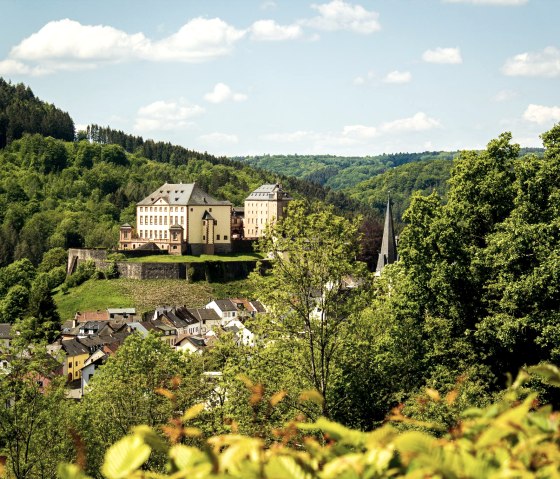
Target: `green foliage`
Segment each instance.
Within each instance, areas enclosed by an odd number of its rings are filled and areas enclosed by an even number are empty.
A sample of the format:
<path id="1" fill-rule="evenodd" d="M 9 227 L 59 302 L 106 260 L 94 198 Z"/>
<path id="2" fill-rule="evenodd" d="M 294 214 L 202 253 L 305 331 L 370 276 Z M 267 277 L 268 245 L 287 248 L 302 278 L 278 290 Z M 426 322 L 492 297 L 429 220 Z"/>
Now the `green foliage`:
<path id="1" fill-rule="evenodd" d="M 41 101 L 35 97 L 30 88 L 22 84 L 13 85 L 0 77 L 0 148 L 4 148 L 8 144 L 20 138 L 26 133 L 38 133 L 44 136 L 50 136 L 72 142 L 74 138 L 74 124 L 68 113 L 63 112 L 52 105 Z"/>
<path id="2" fill-rule="evenodd" d="M 197 448 L 172 441 L 171 445 L 162 444 L 155 433 L 145 428 L 138 428 L 114 444 L 107 452 L 102 470 L 107 479 L 117 479 L 127 477 L 194 477 L 323 478 L 349 478 L 428 477 L 481 479 L 491 477 L 557 477 L 560 472 L 560 448 L 556 437 L 560 429 L 559 416 L 549 406 L 539 407 L 534 393 L 523 390 L 521 386 L 529 376 L 525 372 L 502 399 L 486 408 L 471 408 L 462 411 L 460 425 L 438 437 L 425 431 L 426 423 L 410 419 L 398 412 L 392 416 L 393 423 L 405 423 L 414 429 L 402 431 L 390 424 L 366 433 L 350 429 L 321 417 L 313 423 L 290 423 L 277 433 L 282 442 L 270 448 L 262 439 L 235 434 L 220 435 L 210 438 Z M 163 452 L 167 459 L 167 474 L 156 474 L 149 470 L 149 457 Z M 83 477 L 81 471 L 68 465 L 61 468 L 60 478 L 76 479 Z M 323 440 L 319 441 L 308 435 L 303 441 L 296 441 L 297 433 L 321 432 Z M 179 429 L 186 430 L 194 413 L 186 415 Z M 432 401 L 441 401 L 438 391 L 430 390 Z M 451 403 L 456 400 L 448 396 L 444 401 Z"/>
<path id="3" fill-rule="evenodd" d="M 348 319 L 357 306 L 360 298 L 359 288 L 352 290 L 345 287 L 345 283 L 351 279 L 359 283 L 365 274 L 365 266 L 356 260 L 359 241 L 359 218 L 352 222 L 334 214 L 333 208 L 325 208 L 318 204 L 291 201 L 286 218 L 267 231 L 259 243 L 260 251 L 271 258 L 272 269 L 263 277 L 253 272 L 253 281 L 259 288 L 260 296 L 271 311 L 265 330 L 275 331 L 275 337 L 290 341 L 293 349 L 302 351 L 301 361 L 304 365 L 304 373 L 313 388 L 319 391 L 326 400 L 323 406 L 323 414 L 328 414 L 330 389 L 338 342 L 347 332 Z"/>
<path id="4" fill-rule="evenodd" d="M 13 347 L 0 353 L 0 360 L 7 360 L 10 366 L 0 374 L 0 401 L 3 406 L 0 410 L 0 452 L 6 460 L 6 477 L 22 479 L 31 478 L 55 477 L 58 463 L 73 459 L 73 447 L 69 432 L 72 404 L 65 399 L 64 378 L 57 376 L 56 371 L 61 365 L 38 347 L 31 347 L 27 344 Z"/>
<path id="5" fill-rule="evenodd" d="M 95 262 L 91 260 L 86 260 L 88 261 L 81 262 L 76 269 L 76 271 L 66 279 L 66 283 L 68 287 L 75 287 L 80 285 L 86 281 L 92 278 L 96 272 L 96 267 Z"/>

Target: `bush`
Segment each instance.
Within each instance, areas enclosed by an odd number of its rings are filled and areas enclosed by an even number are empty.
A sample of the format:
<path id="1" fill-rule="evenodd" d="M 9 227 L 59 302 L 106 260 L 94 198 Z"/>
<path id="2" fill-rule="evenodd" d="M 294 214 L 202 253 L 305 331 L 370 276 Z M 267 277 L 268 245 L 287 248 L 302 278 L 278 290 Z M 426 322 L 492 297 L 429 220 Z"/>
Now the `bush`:
<path id="1" fill-rule="evenodd" d="M 71 276 L 66 279 L 66 283 L 69 288 L 75 287 L 83 283 L 94 276 L 96 272 L 96 268 L 95 263 L 91 260 L 89 260 L 79 264 L 75 272 Z"/>
<path id="2" fill-rule="evenodd" d="M 147 426 L 138 426 L 108 450 L 101 471 L 104 477 L 111 479 L 130 477 L 185 477 L 334 478 L 439 477 L 444 478 L 531 477 L 558 477 L 560 470 L 560 445 L 557 440 L 560 427 L 560 417 L 549 406 L 538 407 L 537 394 L 523 389 L 521 385 L 530 376 L 523 372 L 502 400 L 484 409 L 470 408 L 462 411 L 462 424 L 440 437 L 418 430 L 426 428 L 426 424 L 403 416 L 397 410 L 390 419 L 407 424 L 415 429 L 403 432 L 389 424 L 368 433 L 346 428 L 340 424 L 321 418 L 314 423 L 291 423 L 277 433 L 278 443 L 272 448 L 263 439 L 234 434 L 212 437 L 200 448 L 179 444 L 180 438 L 199 437 L 202 432 L 188 423 L 205 408 L 202 404 L 189 408 L 180 422 L 174 420 L 164 429 L 170 441 L 164 442 L 158 433 Z M 154 452 L 167 454 L 169 476 L 146 473 L 143 466 Z M 59 476 L 68 479 L 87 479 L 77 465 L 60 465 Z M 560 373 L 556 367 L 545 365 L 530 369 L 560 385 Z M 311 434 L 319 431 L 324 435 L 322 441 L 313 438 Z M 302 441 L 298 440 L 301 432 L 309 435 Z M 166 397 L 173 397 L 173 392 L 167 391 Z"/>

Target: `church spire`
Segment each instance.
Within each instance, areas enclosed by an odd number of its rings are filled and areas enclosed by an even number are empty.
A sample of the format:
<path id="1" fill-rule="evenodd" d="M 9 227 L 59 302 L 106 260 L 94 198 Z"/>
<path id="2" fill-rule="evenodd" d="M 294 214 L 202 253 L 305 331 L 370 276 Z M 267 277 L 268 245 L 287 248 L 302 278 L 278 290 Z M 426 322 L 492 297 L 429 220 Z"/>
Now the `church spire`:
<path id="1" fill-rule="evenodd" d="M 387 264 L 391 264 L 395 262 L 397 258 L 397 251 L 393 223 L 391 200 L 389 195 L 387 204 L 383 234 L 381 249 L 379 256 L 376 270 L 376 274 L 380 274 L 383 269 Z"/>

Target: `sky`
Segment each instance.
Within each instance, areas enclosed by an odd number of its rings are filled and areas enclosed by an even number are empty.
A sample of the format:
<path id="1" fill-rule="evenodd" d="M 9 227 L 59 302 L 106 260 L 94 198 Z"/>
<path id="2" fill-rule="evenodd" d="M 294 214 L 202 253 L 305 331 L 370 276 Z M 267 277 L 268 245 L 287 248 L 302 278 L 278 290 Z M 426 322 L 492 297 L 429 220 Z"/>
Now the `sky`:
<path id="1" fill-rule="evenodd" d="M 526 147 L 542 146 L 539 136 L 560 120 L 560 0 L 97 0 L 0 0 L 0 76 L 15 83 L 24 82 L 40 98 L 70 113 L 79 129 L 92 123 L 218 155 L 315 154 L 362 156 L 387 153 L 469 149 L 480 149 L 504 131 L 511 131 L 515 141 Z"/>

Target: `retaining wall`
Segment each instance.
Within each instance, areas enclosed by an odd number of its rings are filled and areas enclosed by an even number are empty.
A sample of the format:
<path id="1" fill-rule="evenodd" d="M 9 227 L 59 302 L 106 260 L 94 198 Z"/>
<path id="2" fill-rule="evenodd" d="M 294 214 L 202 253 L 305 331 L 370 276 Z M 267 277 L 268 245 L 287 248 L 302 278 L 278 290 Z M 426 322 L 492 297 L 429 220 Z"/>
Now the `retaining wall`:
<path id="1" fill-rule="evenodd" d="M 148 263 L 117 261 L 116 264 L 120 277 L 132 279 L 183 279 L 191 281 L 198 281 L 202 280 L 213 282 L 229 281 L 247 278 L 250 272 L 255 269 L 257 261 L 209 261 L 197 263 L 160 263 L 152 262 Z M 82 261 L 93 260 L 97 269 L 106 269 L 113 263 L 107 260 L 107 251 L 90 249 L 68 249 L 68 266 L 67 271 L 70 275 Z M 267 261 L 262 261 L 267 268 Z"/>

